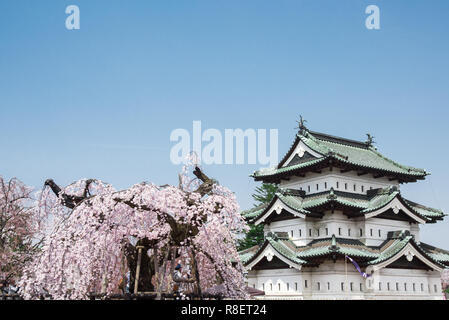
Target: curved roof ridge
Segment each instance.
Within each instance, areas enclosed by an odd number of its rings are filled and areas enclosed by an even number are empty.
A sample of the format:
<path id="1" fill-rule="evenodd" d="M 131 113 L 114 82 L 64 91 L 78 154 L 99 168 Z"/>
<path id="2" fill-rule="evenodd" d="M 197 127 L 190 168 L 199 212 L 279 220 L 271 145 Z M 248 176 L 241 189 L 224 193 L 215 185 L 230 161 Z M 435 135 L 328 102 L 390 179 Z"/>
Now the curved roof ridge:
<path id="1" fill-rule="evenodd" d="M 303 260 L 299 258 L 298 259 L 297 252 L 295 251 L 283 244 L 281 240 L 276 237 L 271 237 L 267 235 L 266 239 L 274 250 L 275 250 L 280 254 L 286 258 L 296 263 L 303 264 L 307 262 Z M 287 250 L 287 252 L 282 252 L 283 250 Z M 289 240 L 283 240 L 286 241 L 291 241 Z"/>
<path id="2" fill-rule="evenodd" d="M 444 215 L 448 215 L 443 212 L 442 210 L 426 206 L 415 202 L 407 199 L 403 198 L 409 205 L 423 209 L 430 211 L 432 211 L 436 213 L 440 213 Z"/>
<path id="3" fill-rule="evenodd" d="M 276 245 L 282 245 L 283 249 L 285 249 L 291 253 L 291 254 L 296 255 L 296 251 L 283 244 L 281 241 L 281 240 L 288 241 L 290 241 L 286 239 L 282 239 L 271 237 L 267 235 L 266 239 L 273 245 L 273 242 Z M 277 249 L 279 248 L 274 248 Z M 280 241 L 281 243 L 279 243 Z"/>
<path id="4" fill-rule="evenodd" d="M 346 138 L 342 137 L 314 131 L 309 130 L 309 133 L 315 137 L 317 139 L 344 145 L 351 146 L 353 147 L 366 149 L 370 146 L 365 142 L 360 141 Z"/>
<path id="5" fill-rule="evenodd" d="M 369 203 L 372 204 L 377 201 L 379 201 L 381 197 L 383 197 L 387 196 L 387 197 L 386 201 L 384 201 L 375 205 L 376 206 L 370 207 L 370 206 L 361 211 L 363 213 L 368 213 L 374 211 L 383 207 L 387 205 L 393 201 L 397 196 L 399 194 L 400 194 L 399 190 L 395 190 L 397 191 L 389 192 L 382 192 L 375 195 L 369 200 Z"/>
<path id="6" fill-rule="evenodd" d="M 367 263 L 370 264 L 377 264 L 387 260 L 395 255 L 401 250 L 410 242 L 413 237 L 413 236 L 409 235 L 404 237 L 393 239 L 389 239 L 392 241 L 388 241 L 384 246 L 379 248 L 379 256 L 375 259 Z M 404 230 L 402 230 L 401 234 L 402 236 L 402 234 Z"/>
<path id="7" fill-rule="evenodd" d="M 293 152 L 297 145 L 300 139 L 299 137 L 299 133 L 298 133 L 296 134 L 295 135 L 295 139 L 294 141 L 286 153 L 278 164 L 277 167 L 278 169 L 282 167 L 282 166 L 287 160 L 290 154 Z"/>

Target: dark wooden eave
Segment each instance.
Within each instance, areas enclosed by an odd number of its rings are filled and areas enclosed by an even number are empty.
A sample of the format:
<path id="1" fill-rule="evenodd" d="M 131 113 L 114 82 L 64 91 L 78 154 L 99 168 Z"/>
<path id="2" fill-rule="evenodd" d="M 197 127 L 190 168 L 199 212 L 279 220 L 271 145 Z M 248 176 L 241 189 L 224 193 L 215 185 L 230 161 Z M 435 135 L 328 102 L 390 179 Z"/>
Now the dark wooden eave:
<path id="1" fill-rule="evenodd" d="M 255 181 L 262 181 L 265 183 L 270 183 L 279 184 L 282 180 L 286 180 L 293 176 L 305 176 L 305 174 L 313 172 L 315 173 L 327 168 L 339 168 L 341 172 L 345 172 L 354 171 L 359 172 L 362 170 L 364 172 L 373 174 L 374 178 L 387 177 L 390 179 L 396 179 L 401 183 L 415 182 L 418 180 L 424 180 L 425 175 L 420 176 L 414 175 L 407 175 L 369 167 L 361 167 L 361 166 L 345 162 L 335 156 L 328 156 L 323 157 L 323 160 L 309 166 L 302 167 L 289 171 L 263 176 L 254 176 Z"/>

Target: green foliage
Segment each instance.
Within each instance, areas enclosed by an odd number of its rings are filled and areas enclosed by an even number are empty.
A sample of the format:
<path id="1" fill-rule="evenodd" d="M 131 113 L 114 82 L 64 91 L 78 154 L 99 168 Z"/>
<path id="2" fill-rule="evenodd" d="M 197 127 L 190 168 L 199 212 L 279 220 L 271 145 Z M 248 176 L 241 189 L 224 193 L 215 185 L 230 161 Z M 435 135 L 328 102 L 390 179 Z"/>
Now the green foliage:
<path id="1" fill-rule="evenodd" d="M 252 196 L 255 201 L 256 201 L 255 206 L 260 206 L 258 205 L 269 203 L 274 197 L 277 189 L 278 189 L 276 185 L 272 184 L 265 183 L 260 186 L 256 188 L 255 192 Z"/>
<path id="2" fill-rule="evenodd" d="M 245 234 L 245 238 L 239 241 L 238 245 L 238 249 L 239 251 L 247 249 L 259 244 L 263 242 L 264 238 L 264 234 L 263 230 L 264 226 L 261 224 L 258 225 L 250 224 L 250 230 Z"/>
<path id="3" fill-rule="evenodd" d="M 239 241 L 238 246 L 238 250 L 243 250 L 247 249 L 251 247 L 262 243 L 264 239 L 264 231 L 263 233 L 264 226 L 261 224 L 258 225 L 250 224 L 250 230 L 245 234 L 245 238 Z M 252 196 L 255 201 L 255 207 L 265 204 L 269 203 L 273 198 L 277 189 L 276 185 L 265 183 L 255 189 L 255 192 Z"/>

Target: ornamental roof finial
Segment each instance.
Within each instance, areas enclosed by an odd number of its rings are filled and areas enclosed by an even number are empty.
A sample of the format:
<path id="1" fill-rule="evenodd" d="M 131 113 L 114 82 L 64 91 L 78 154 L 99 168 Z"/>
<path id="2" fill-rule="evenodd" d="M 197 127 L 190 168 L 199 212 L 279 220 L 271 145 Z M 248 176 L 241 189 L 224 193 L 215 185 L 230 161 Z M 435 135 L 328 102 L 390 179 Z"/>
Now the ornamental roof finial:
<path id="1" fill-rule="evenodd" d="M 299 133 L 301 134 L 305 134 L 308 131 L 305 125 L 305 123 L 308 121 L 304 119 L 303 118 L 301 114 L 300 117 L 299 121 L 297 121 L 298 125 L 299 126 L 295 129 L 299 129 Z"/>
<path id="2" fill-rule="evenodd" d="M 337 241 L 335 235 L 336 234 L 332 234 L 331 245 L 329 248 L 330 251 L 334 251 L 334 252 L 339 250 L 338 246 L 337 245 Z"/>
<path id="3" fill-rule="evenodd" d="M 374 140 L 374 136 L 373 136 L 369 133 L 365 134 L 367 135 L 367 141 L 365 143 L 370 147 L 372 147 L 375 142 Z"/>
<path id="4" fill-rule="evenodd" d="M 327 197 L 327 199 L 332 200 L 333 200 L 337 199 L 337 195 L 334 192 L 333 186 L 332 188 L 331 186 L 330 192 Z"/>

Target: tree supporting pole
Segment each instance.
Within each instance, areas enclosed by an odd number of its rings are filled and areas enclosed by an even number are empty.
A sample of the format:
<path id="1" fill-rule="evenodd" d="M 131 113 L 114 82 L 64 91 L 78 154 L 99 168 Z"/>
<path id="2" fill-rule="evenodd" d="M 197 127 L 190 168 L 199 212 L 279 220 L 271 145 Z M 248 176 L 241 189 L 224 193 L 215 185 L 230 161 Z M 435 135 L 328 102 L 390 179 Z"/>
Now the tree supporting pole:
<path id="1" fill-rule="evenodd" d="M 138 258 L 136 270 L 135 284 L 134 287 L 134 294 L 137 294 L 138 290 L 138 286 L 140 273 L 141 264 L 142 256 L 142 248 L 143 250 L 144 246 L 137 246 L 138 252 Z"/>
<path id="2" fill-rule="evenodd" d="M 192 261 L 194 274 L 196 279 L 196 293 L 201 297 L 202 294 L 200 286 L 200 279 L 199 275 L 198 266 L 194 249 L 192 247 L 191 251 Z"/>
<path id="3" fill-rule="evenodd" d="M 160 278 L 159 278 L 157 294 L 158 299 L 160 299 L 162 294 L 163 288 L 163 282 L 165 278 L 166 275 L 167 263 L 171 248 L 169 245 L 168 247 L 165 254 L 164 259 L 160 272 Z"/>
<path id="4" fill-rule="evenodd" d="M 175 245 L 172 249 L 171 257 L 171 261 L 169 271 L 169 277 L 171 278 L 172 282 L 174 281 L 173 276 L 176 260 L 177 251 L 177 247 Z M 171 288 L 170 292 L 174 292 L 173 289 L 174 288 Z"/>
<path id="5" fill-rule="evenodd" d="M 153 250 L 154 264 L 154 285 L 155 283 L 154 288 L 155 292 L 158 292 L 158 287 L 159 273 L 158 254 L 157 246 L 156 248 L 155 246 Z M 157 300 L 161 299 L 160 298 L 159 294 L 157 297 Z M 150 280 L 151 282 L 151 279 Z"/>

